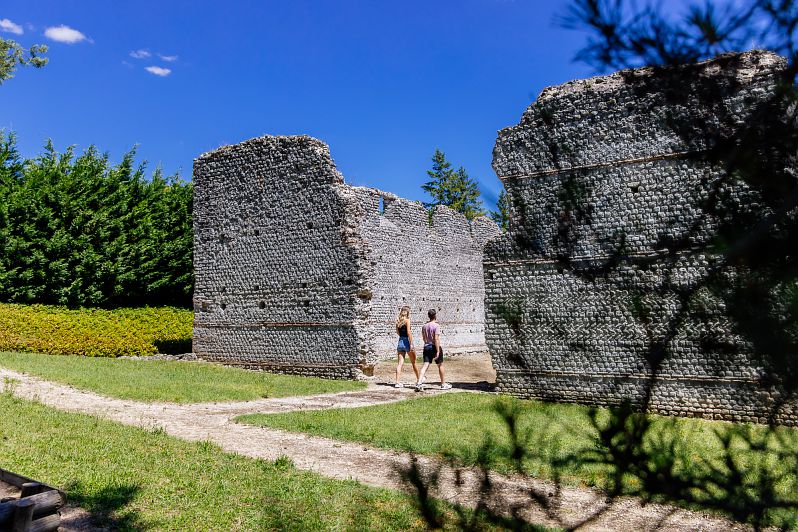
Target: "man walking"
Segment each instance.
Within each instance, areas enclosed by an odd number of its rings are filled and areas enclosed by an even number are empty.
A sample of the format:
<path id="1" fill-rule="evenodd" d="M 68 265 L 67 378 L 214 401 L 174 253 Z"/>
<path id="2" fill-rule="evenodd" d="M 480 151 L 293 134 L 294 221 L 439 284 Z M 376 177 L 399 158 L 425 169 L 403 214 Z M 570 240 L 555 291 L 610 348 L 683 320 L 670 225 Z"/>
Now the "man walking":
<path id="1" fill-rule="evenodd" d="M 424 344 L 423 353 L 423 364 L 416 387 L 419 391 L 423 390 L 426 372 L 429 366 L 434 360 L 438 367 L 441 382 L 440 389 L 445 390 L 451 389 L 451 384 L 445 382 L 445 374 L 443 364 L 443 351 L 440 342 L 440 327 L 436 320 L 436 310 L 431 308 L 428 312 L 429 321 L 422 328 L 422 335 Z"/>

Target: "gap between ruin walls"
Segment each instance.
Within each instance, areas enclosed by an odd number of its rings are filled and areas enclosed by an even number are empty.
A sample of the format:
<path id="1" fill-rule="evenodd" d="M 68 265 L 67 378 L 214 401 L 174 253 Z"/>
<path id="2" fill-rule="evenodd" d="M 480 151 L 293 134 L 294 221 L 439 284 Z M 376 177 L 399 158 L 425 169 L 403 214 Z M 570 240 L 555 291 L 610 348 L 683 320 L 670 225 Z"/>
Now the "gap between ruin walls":
<path id="1" fill-rule="evenodd" d="M 421 204 L 373 188 L 338 185 L 341 195 L 350 199 L 354 222 L 353 230 L 358 236 L 357 247 L 363 262 L 362 292 L 358 295 L 367 303 L 369 318 L 361 323 L 372 347 L 367 364 L 372 365 L 378 360 L 396 358 L 396 343 L 395 320 L 402 305 L 410 307 L 414 343 L 421 352 L 421 326 L 427 319 L 427 309 L 436 308 L 443 332 L 442 341 L 446 353 L 453 356 L 488 353 L 484 338 L 484 278 L 482 270 L 482 250 L 486 241 L 499 234 L 498 225 L 483 216 L 470 221 L 461 214 L 445 206 L 436 206 L 431 216 Z"/>

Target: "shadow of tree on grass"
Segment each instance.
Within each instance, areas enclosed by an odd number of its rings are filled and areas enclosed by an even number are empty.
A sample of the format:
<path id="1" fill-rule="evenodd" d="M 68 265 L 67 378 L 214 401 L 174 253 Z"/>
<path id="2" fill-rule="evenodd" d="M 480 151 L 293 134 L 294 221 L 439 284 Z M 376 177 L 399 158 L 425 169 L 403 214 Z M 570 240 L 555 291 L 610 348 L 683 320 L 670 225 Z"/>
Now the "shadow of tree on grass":
<path id="1" fill-rule="evenodd" d="M 138 513 L 127 508 L 129 504 L 133 501 L 140 491 L 140 487 L 132 484 L 114 485 L 108 485 L 98 489 L 89 488 L 78 481 L 65 487 L 69 504 L 83 508 L 91 514 L 92 523 L 98 527 L 114 530 L 145 530 L 150 528 L 141 518 Z"/>

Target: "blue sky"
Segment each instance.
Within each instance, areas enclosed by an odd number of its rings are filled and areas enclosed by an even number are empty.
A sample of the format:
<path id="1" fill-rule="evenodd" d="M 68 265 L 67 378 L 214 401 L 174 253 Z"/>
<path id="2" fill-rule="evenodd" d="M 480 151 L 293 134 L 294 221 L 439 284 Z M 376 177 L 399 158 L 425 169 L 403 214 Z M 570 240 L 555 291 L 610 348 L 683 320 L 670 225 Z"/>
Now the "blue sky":
<path id="1" fill-rule="evenodd" d="M 441 148 L 456 166 L 462 165 L 479 182 L 488 201 L 496 196 L 501 186 L 489 164 L 497 130 L 515 123 L 543 88 L 595 73 L 590 67 L 572 61 L 585 36 L 557 27 L 553 20 L 568 2 L 508 0 L 417 1 L 135 1 L 4 0 L 0 7 L 0 31 L 27 46 L 39 42 L 50 46 L 50 63 L 42 70 L 24 69 L 0 87 L 0 127 L 17 133 L 22 154 L 34 156 L 49 137 L 60 151 L 73 144 L 79 151 L 93 143 L 117 161 L 126 150 L 138 144 L 138 159 L 190 180 L 192 159 L 206 151 L 264 134 L 307 134 L 324 140 L 348 182 L 380 188 L 413 199 L 425 199 L 421 187 L 435 147 Z"/>

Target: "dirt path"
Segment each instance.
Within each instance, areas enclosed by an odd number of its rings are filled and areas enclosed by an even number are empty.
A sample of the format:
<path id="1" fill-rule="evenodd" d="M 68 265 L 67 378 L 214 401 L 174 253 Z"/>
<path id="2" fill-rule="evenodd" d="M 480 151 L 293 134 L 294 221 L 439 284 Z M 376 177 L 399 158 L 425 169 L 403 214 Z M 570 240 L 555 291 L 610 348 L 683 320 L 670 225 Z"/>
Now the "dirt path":
<path id="1" fill-rule="evenodd" d="M 453 357 L 445 360 L 446 380 L 459 390 L 492 391 L 497 376 L 489 355 L 485 355 L 463 356 Z M 375 382 L 380 384 L 395 383 L 396 360 L 383 360 L 376 365 L 374 372 Z M 405 362 L 401 378 L 404 383 L 410 383 L 416 380 L 409 362 Z M 432 364 L 427 373 L 428 382 L 436 384 L 440 381 L 436 367 Z M 421 365 L 419 360 L 419 370 Z"/>
<path id="2" fill-rule="evenodd" d="M 151 429 L 159 427 L 174 436 L 191 441 L 209 440 L 229 452 L 272 460 L 284 455 L 290 457 L 298 468 L 311 470 L 328 477 L 355 480 L 374 486 L 404 490 L 406 486 L 399 472 L 409 466 L 412 459 L 409 454 L 372 448 L 364 445 L 272 429 L 236 424 L 231 419 L 243 413 L 267 413 L 339 407 L 351 408 L 400 401 L 413 395 L 414 391 L 371 384 L 367 390 L 311 397 L 268 399 L 234 403 L 208 403 L 188 405 L 150 404 L 109 398 L 0 368 L 0 379 L 15 379 L 14 394 L 66 411 L 91 414 L 122 423 Z M 633 498 L 618 501 L 586 530 L 741 530 L 745 528 L 700 513 L 651 504 L 643 506 Z M 521 515 L 533 522 L 555 526 L 577 522 L 605 504 L 601 494 L 589 489 L 564 488 L 559 503 L 564 522 L 552 521 L 541 508 L 528 504 Z M 474 506 L 480 495 L 468 486 L 477 486 L 478 471 L 461 470 L 461 482 L 457 480 L 458 472 L 431 458 L 419 457 L 421 470 L 428 472 L 440 469 L 440 486 L 435 496 L 464 506 Z M 519 501 L 524 488 L 532 487 L 554 493 L 554 484 L 533 479 L 490 475 L 494 488 L 490 502 L 494 509 L 503 511 Z"/>

